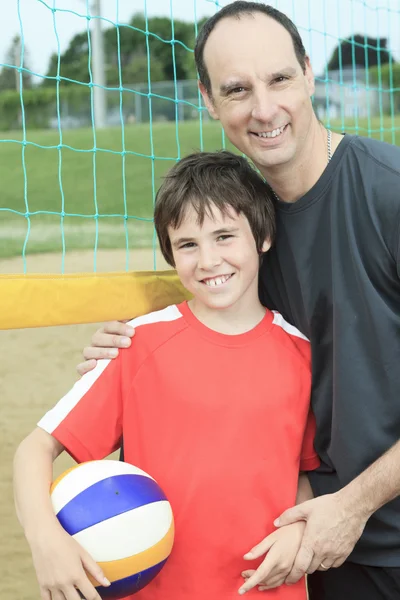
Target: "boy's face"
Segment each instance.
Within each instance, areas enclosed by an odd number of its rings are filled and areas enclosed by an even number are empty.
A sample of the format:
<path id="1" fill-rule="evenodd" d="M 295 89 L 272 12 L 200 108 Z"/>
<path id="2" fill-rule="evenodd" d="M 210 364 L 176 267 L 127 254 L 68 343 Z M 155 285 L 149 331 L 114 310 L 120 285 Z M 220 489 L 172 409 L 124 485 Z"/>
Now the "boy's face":
<path id="1" fill-rule="evenodd" d="M 194 306 L 216 309 L 230 308 L 234 306 L 245 309 L 250 308 L 253 302 L 258 302 L 258 283 L 259 255 L 251 229 L 247 219 L 243 214 L 238 214 L 231 208 L 227 214 L 223 214 L 217 207 L 213 207 L 211 216 L 206 215 L 202 225 L 198 224 L 196 210 L 190 205 L 180 226 L 176 229 L 169 227 L 168 231 L 177 272 L 185 288 L 194 295 Z M 266 240 L 261 250 L 267 251 L 270 245 Z"/>

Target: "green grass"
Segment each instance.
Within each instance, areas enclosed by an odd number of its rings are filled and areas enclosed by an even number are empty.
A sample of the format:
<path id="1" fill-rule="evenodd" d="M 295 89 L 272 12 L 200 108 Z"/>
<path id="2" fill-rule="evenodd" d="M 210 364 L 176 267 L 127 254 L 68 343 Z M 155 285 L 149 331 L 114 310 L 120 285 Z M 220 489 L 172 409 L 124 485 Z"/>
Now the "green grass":
<path id="1" fill-rule="evenodd" d="M 91 129 L 67 130 L 63 132 L 63 145 L 72 147 L 48 148 L 59 144 L 58 131 L 27 131 L 28 144 L 23 147 L 21 133 L 0 133 L 0 166 L 1 194 L 0 209 L 0 258 L 21 255 L 27 238 L 26 253 L 62 251 L 62 240 L 64 236 L 66 251 L 74 249 L 93 248 L 96 242 L 96 220 L 98 225 L 97 240 L 98 248 L 148 247 L 152 245 L 153 231 L 151 222 L 153 207 L 153 195 L 166 171 L 172 166 L 177 158 L 202 147 L 206 150 L 220 149 L 224 144 L 219 123 L 208 122 L 203 125 L 201 143 L 199 122 L 193 121 L 179 124 L 178 132 L 174 123 L 156 123 L 153 127 L 153 152 L 149 124 L 125 126 L 125 175 L 123 179 L 122 137 L 120 128 L 112 128 L 98 132 L 96 141 L 97 151 L 93 151 L 93 134 Z M 394 123 L 388 117 L 383 121 L 374 118 L 370 123 L 360 121 L 356 130 L 354 123 L 346 122 L 345 127 L 349 133 L 368 134 L 369 125 L 372 137 L 392 143 L 399 139 L 400 117 Z M 74 216 L 60 217 L 64 199 L 64 213 Z M 47 211 L 58 214 L 31 214 L 38 211 Z M 341 131 L 341 123 L 334 123 L 333 128 Z M 125 215 L 125 202 L 128 218 L 126 222 L 120 215 Z M 26 180 L 23 171 L 23 156 L 25 161 Z M 96 202 L 99 219 L 95 220 Z M 25 215 L 30 212 L 29 224 Z M 27 208 L 25 204 L 25 184 L 26 188 Z M 19 211 L 22 215 L 15 214 L 10 210 Z"/>

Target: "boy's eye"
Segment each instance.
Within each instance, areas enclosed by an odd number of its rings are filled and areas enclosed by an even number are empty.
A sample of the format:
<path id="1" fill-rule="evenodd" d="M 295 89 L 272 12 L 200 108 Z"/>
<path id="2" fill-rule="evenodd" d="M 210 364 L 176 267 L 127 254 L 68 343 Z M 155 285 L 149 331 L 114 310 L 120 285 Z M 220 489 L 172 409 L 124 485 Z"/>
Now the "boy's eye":
<path id="1" fill-rule="evenodd" d="M 195 243 L 193 242 L 188 242 L 183 244 L 178 248 L 182 249 L 187 248 L 191 248 L 195 246 Z"/>
<path id="2" fill-rule="evenodd" d="M 228 239 L 233 237 L 233 235 L 229 234 L 225 234 L 218 236 L 217 241 L 224 241 Z"/>

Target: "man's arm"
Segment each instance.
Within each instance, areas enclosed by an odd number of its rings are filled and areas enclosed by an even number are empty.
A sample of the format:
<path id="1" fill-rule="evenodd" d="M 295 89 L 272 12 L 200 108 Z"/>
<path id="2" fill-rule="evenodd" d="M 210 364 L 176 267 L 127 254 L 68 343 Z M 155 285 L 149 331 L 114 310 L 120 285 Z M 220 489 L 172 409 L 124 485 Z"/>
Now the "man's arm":
<path id="1" fill-rule="evenodd" d="M 33 560 L 40 588 L 41 598 L 48 599 L 58 592 L 67 598 L 76 597 L 76 587 L 87 599 L 100 600 L 100 597 L 87 577 L 85 569 L 102 585 L 109 585 L 101 569 L 85 550 L 63 529 L 53 511 L 49 492 L 52 479 L 52 466 L 54 459 L 65 449 L 58 441 L 43 430 L 36 428 L 19 446 L 14 457 L 14 491 L 16 511 L 32 553 Z"/>
<path id="2" fill-rule="evenodd" d="M 350 554 L 361 535 L 370 516 L 385 504 L 392 500 L 400 494 L 400 440 L 389 450 L 349 484 L 337 492 L 319 497 L 287 510 L 275 522 L 276 526 L 282 526 L 304 519 L 307 523 L 300 549 L 288 581 L 292 583 L 298 580 L 305 572 L 312 573 L 323 565 L 322 569 L 340 566 Z"/>

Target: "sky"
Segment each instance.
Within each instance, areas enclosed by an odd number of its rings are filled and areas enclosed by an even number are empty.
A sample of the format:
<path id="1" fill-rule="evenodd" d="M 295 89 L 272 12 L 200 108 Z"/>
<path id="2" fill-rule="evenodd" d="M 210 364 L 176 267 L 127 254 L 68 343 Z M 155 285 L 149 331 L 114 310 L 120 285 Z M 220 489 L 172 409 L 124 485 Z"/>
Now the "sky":
<path id="1" fill-rule="evenodd" d="M 400 0 L 269 0 L 271 5 L 286 13 L 297 25 L 311 60 L 316 75 L 321 75 L 339 37 L 346 37 L 354 33 L 377 37 L 389 38 L 388 45 L 396 60 L 400 60 Z M 60 52 L 64 52 L 73 36 L 87 29 L 86 14 L 97 14 L 94 10 L 95 0 L 4 0 L 2 4 L 0 15 L 0 63 L 4 62 L 7 50 L 14 35 L 22 35 L 29 54 L 29 68 L 39 74 L 46 74 L 50 55 L 58 49 L 57 35 L 60 46 Z M 101 0 L 102 17 L 112 22 L 127 23 L 134 13 L 147 11 L 148 16 L 171 16 L 192 22 L 196 13 L 197 19 L 211 15 L 215 12 L 217 5 L 222 6 L 229 4 L 228 0 Z M 104 22 L 104 26 L 109 27 L 111 23 Z"/>

